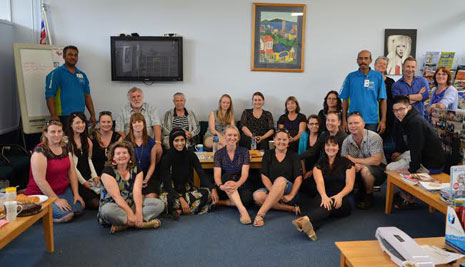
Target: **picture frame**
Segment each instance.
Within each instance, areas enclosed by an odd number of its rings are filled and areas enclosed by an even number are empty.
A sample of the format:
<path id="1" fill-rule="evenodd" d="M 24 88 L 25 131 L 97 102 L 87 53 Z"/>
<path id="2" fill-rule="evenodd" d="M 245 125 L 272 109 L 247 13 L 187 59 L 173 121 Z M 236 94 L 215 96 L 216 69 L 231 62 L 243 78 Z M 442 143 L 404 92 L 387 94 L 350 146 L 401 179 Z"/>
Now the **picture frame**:
<path id="1" fill-rule="evenodd" d="M 417 29 L 385 29 L 384 54 L 388 59 L 388 65 L 386 71 L 388 75 L 402 75 L 402 65 L 406 58 L 410 56 L 416 58 L 416 51 Z"/>
<path id="2" fill-rule="evenodd" d="M 253 3 L 252 30 L 252 37 L 251 70 L 256 71 L 296 72 L 304 72 L 304 48 L 305 38 L 306 4 L 288 4 L 266 3 Z"/>

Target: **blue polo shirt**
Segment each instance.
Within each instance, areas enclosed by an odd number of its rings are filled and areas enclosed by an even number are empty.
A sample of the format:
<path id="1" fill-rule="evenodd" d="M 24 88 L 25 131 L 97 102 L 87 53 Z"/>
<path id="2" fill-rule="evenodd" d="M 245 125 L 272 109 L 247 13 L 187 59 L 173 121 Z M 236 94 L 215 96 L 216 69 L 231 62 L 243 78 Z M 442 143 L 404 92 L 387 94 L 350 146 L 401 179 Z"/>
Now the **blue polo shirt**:
<path id="1" fill-rule="evenodd" d="M 49 73 L 46 78 L 45 97 L 47 99 L 53 97 L 55 98 L 55 108 L 58 116 L 66 116 L 73 112 L 85 112 L 85 95 L 90 95 L 89 81 L 85 73 L 75 67 L 75 74 L 71 73 L 65 65 L 58 67 Z"/>
<path id="2" fill-rule="evenodd" d="M 429 85 L 427 81 L 424 77 L 418 76 L 414 76 L 411 86 L 402 78 L 395 82 L 392 87 L 392 95 L 393 97 L 397 95 L 403 95 L 418 94 L 421 88 L 425 87 L 427 89 L 422 94 L 423 97 L 421 101 L 415 102 L 412 106 L 416 108 L 419 113 L 424 117 L 424 102 L 429 96 Z"/>
<path id="3" fill-rule="evenodd" d="M 381 73 L 370 69 L 367 75 L 364 74 L 359 70 L 349 73 L 345 80 L 339 96 L 342 100 L 349 101 L 349 107 L 348 112 L 350 113 L 356 111 L 360 112 L 366 124 L 377 124 L 379 121 L 379 99 L 386 99 L 386 89 L 383 77 Z"/>

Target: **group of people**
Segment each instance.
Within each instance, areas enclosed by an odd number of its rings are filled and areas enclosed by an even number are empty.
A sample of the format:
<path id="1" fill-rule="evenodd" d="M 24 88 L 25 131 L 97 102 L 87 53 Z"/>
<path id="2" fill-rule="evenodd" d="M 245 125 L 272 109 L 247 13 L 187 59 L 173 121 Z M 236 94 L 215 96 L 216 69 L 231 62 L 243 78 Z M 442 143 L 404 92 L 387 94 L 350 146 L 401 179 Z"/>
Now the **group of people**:
<path id="1" fill-rule="evenodd" d="M 428 171 L 432 173 L 441 172 L 445 162 L 439 137 L 425 119 L 423 101 L 428 98 L 429 87 L 425 79 L 414 75 L 416 60 L 408 57 L 403 63 L 403 77 L 397 82 L 386 76 L 387 58 L 379 57 L 375 62 L 375 71 L 369 67 L 372 61 L 371 53 L 366 50 L 359 52 L 357 58 L 359 69 L 349 74 L 345 80 L 341 92 L 331 91 L 325 96 L 322 111 L 307 117 L 301 113 L 298 100 L 293 96 L 286 98 L 284 112 L 275 125 L 272 113 L 263 109 L 265 98 L 261 92 L 255 92 L 252 97 L 252 108 L 243 111 L 238 128 L 235 121 L 232 98 L 226 94 L 220 97 L 217 109 L 208 114 L 208 131 L 201 140 L 199 123 L 193 111 L 185 108 L 185 95 L 177 92 L 173 97 L 174 108 L 167 111 L 162 122 L 155 107 L 144 101 L 142 89 L 134 87 L 128 91 L 128 103 L 121 111 L 114 126 L 112 112 L 104 111 L 98 115 L 98 126 L 90 135 L 84 110 L 87 105 L 92 123 L 97 122 L 87 79 L 84 73 L 76 67 L 78 52 L 77 47 L 67 46 L 63 52 L 65 64 L 47 75 L 46 98 L 52 118 L 44 127 L 41 142 L 32 153 L 30 178 L 26 194 L 43 194 L 57 199 L 53 205 L 53 217 L 56 222 L 65 222 L 82 213 L 84 207 L 98 209 L 98 220 L 101 224 L 111 226 L 112 233 L 131 227 L 144 228 L 158 228 L 161 224 L 157 217 L 163 214 L 175 219 L 182 215 L 207 213 L 212 206 L 235 206 L 240 213 L 239 222 L 259 227 L 265 225 L 265 216 L 270 209 L 286 211 L 303 216 L 293 221 L 299 231 L 305 232 L 312 240 L 316 239 L 315 230 L 328 218 L 348 216 L 353 208 L 368 209 L 373 206 L 373 188 L 386 180 L 385 170 L 408 172 Z M 455 89 L 450 84 L 450 71 L 441 67 L 434 76 L 436 89 L 426 111 L 430 113 L 432 108 L 457 108 L 452 96 Z M 213 178 L 206 174 L 192 148 L 201 141 L 209 149 L 213 146 L 214 140 L 219 142 L 214 157 Z M 254 178 L 250 169 L 250 149 L 252 143 L 264 152 L 258 178 Z M 254 202 L 260 207 L 253 220 L 247 210 Z M 383 145 L 386 141 L 396 145 L 391 154 L 384 153 Z M 413 200 L 403 193 L 399 206 L 408 205 Z M 313 200 L 304 206 L 300 201 L 301 194 L 305 194 Z M 193 184 L 194 169 L 200 177 L 200 186 Z"/>

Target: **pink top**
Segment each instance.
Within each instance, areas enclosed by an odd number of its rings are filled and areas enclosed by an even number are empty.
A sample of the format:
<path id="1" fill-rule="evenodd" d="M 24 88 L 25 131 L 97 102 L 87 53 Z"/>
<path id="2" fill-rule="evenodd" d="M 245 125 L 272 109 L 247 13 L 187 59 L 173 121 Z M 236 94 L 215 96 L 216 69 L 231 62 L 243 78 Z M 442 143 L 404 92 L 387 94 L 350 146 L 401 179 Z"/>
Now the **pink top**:
<path id="1" fill-rule="evenodd" d="M 63 151 L 61 155 L 55 155 L 52 151 L 45 147 L 40 143 L 34 148 L 34 152 L 41 153 L 47 158 L 46 180 L 49 184 L 57 196 L 63 194 L 69 185 L 68 173 L 71 166 L 67 148 L 63 147 Z M 29 176 L 29 181 L 26 190 L 26 195 L 43 194 L 43 193 L 37 185 L 34 179 L 31 168 Z"/>

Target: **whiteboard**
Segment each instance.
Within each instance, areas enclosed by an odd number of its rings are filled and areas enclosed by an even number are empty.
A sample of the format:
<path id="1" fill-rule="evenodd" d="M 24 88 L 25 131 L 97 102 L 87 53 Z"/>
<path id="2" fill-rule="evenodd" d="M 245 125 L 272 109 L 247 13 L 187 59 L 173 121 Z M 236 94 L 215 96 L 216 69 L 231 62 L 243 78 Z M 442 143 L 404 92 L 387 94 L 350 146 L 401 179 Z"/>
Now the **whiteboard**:
<path id="1" fill-rule="evenodd" d="M 41 132 L 44 124 L 50 117 L 45 98 L 45 78 L 50 71 L 64 63 L 62 55 L 63 47 L 34 44 L 20 44 L 16 43 L 14 46 L 15 66 L 16 70 L 17 86 L 20 103 L 22 124 L 24 133 L 28 134 Z"/>

